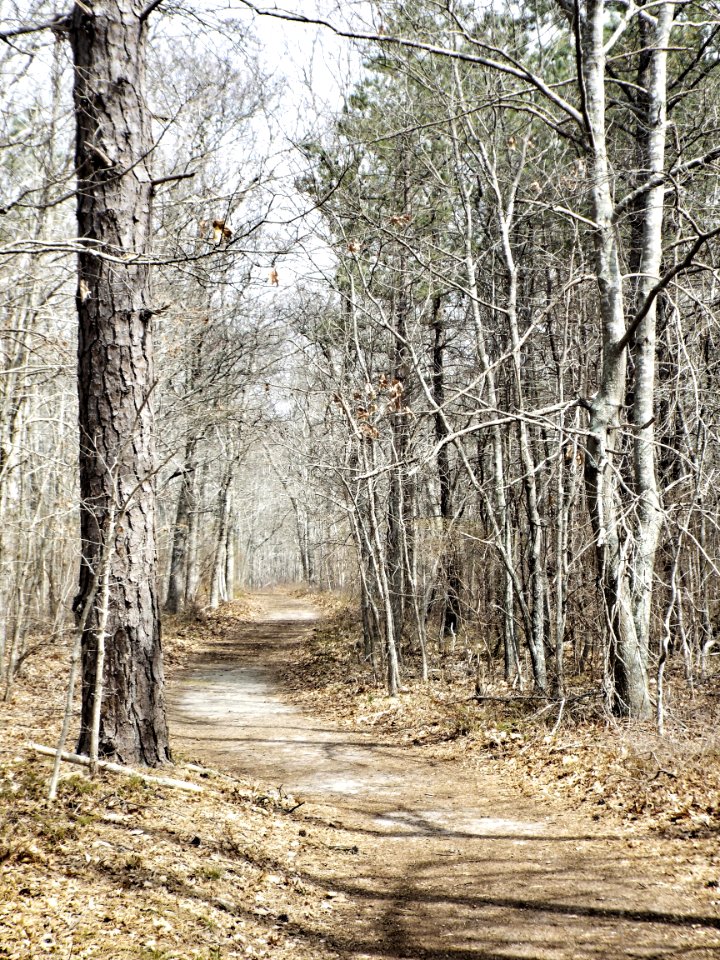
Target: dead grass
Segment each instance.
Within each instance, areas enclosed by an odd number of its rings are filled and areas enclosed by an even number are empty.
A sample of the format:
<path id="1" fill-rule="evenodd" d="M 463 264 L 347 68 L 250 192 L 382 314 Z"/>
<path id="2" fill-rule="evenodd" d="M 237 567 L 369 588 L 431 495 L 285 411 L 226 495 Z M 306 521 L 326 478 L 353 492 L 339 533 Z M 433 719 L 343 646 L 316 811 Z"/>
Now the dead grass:
<path id="1" fill-rule="evenodd" d="M 209 960 L 243 957 L 316 960 L 338 956 L 330 947 L 342 908 L 320 878 L 328 875 L 328 856 L 335 871 L 354 876 L 357 848 L 339 846 L 329 824 L 305 819 L 292 798 L 276 790 L 269 792 L 221 771 L 202 768 L 202 757 L 180 757 L 172 774 L 203 786 L 199 796 L 106 773 L 93 782 L 83 772 L 67 766 L 56 804 L 45 799 L 51 761 L 34 756 L 25 748 L 28 739 L 53 744 L 60 726 L 68 651 L 59 645 L 27 663 L 9 704 L 0 704 L 0 957 L 25 960 L 43 957 L 120 960 Z M 614 725 L 605 715 L 599 700 L 590 698 L 567 704 L 556 730 L 559 706 L 513 699 L 501 684 L 484 682 L 483 695 L 500 699 L 477 701 L 475 694 L 476 669 L 460 653 L 437 662 L 430 685 L 410 680 L 405 691 L 392 701 L 360 652 L 356 617 L 340 597 L 315 599 L 326 615 L 284 678 L 294 700 L 344 726 L 375 730 L 423 755 L 498 772 L 521 791 L 555 809 L 581 806 L 594 818 L 622 824 L 624 834 L 648 830 L 700 845 L 693 859 L 692 882 L 715 905 L 720 872 L 717 838 L 720 822 L 716 699 L 699 693 L 694 714 L 678 683 L 671 691 L 671 736 L 660 742 L 650 727 Z M 255 613 L 248 597 L 211 615 L 165 623 L 167 673 L 171 679 L 203 649 Z"/>
<path id="2" fill-rule="evenodd" d="M 93 781 L 79 768 L 66 766 L 56 803 L 46 800 L 51 760 L 32 755 L 25 745 L 30 739 L 53 745 L 60 726 L 68 651 L 60 645 L 27 663 L 10 702 L 0 705 L 0 957 L 22 960 L 45 957 L 151 960 L 211 960 L 240 957 L 319 958 L 336 956 L 323 942 L 333 911 L 325 889 L 306 878 L 304 864 L 326 850 L 328 839 L 321 825 L 307 829 L 292 797 L 274 791 L 272 795 L 220 771 L 204 770 L 181 756 L 171 775 L 202 785 L 201 795 L 147 784 L 140 779 L 105 773 Z M 242 600 L 216 616 L 170 621 L 165 630 L 168 670 L 171 677 L 218 628 L 218 619 L 251 617 L 252 604 Z"/>
<path id="3" fill-rule="evenodd" d="M 720 835 L 720 685 L 717 677 L 690 692 L 681 674 L 668 673 L 666 736 L 659 738 L 652 723 L 619 723 L 606 712 L 598 684 L 587 677 L 574 678 L 565 703 L 543 700 L 509 689 L 505 683 L 491 678 L 475 654 L 459 649 L 442 656 L 434 654 L 429 684 L 412 678 L 418 671 L 416 654 L 405 651 L 404 689 L 397 698 L 386 697 L 382 672 L 363 659 L 358 618 L 351 604 L 333 595 L 313 599 L 327 616 L 314 630 L 298 662 L 287 665 L 284 681 L 293 700 L 350 728 L 375 728 L 399 742 L 422 748 L 429 754 L 496 771 L 527 796 L 542 796 L 585 808 L 594 819 L 619 819 L 638 828 L 691 837 Z"/>

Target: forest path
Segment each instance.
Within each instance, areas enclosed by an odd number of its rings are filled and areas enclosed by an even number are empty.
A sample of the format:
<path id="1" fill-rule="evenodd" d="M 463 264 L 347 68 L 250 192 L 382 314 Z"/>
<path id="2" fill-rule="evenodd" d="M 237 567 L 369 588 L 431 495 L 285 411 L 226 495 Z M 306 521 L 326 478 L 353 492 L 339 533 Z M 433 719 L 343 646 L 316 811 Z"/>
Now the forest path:
<path id="1" fill-rule="evenodd" d="M 174 744 L 209 766 L 221 766 L 270 789 L 280 787 L 305 803 L 296 813 L 301 836 L 312 837 L 313 823 L 335 828 L 337 843 L 304 846 L 294 868 L 303 881 L 329 888 L 328 908 L 334 920 L 322 943 L 345 958 L 450 958 L 454 960 L 603 958 L 720 958 L 720 918 L 700 915 L 690 891 L 673 887 L 668 868 L 677 847 L 661 850 L 662 840 L 606 828 L 567 810 L 553 809 L 519 796 L 494 776 L 468 772 L 460 763 L 431 761 L 374 733 L 343 731 L 282 701 L 274 680 L 318 615 L 308 603 L 278 593 L 259 596 L 263 612 L 256 622 L 242 624 L 212 645 L 173 683 L 170 700 Z"/>

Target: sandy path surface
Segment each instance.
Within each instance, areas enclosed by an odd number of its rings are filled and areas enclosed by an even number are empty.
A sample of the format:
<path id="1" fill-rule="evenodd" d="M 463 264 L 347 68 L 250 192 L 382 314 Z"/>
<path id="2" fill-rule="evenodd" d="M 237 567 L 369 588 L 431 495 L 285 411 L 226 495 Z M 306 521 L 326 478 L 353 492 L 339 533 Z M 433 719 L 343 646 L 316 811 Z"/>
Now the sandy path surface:
<path id="1" fill-rule="evenodd" d="M 331 824 L 338 841 L 298 864 L 308 882 L 324 884 L 333 891 L 327 905 L 336 921 L 324 943 L 342 956 L 362 958 L 453 958 L 459 960 L 514 958 L 720 958 L 720 914 L 702 908 L 689 877 L 677 868 L 683 843 L 610 831 L 572 813 L 519 797 L 495 777 L 469 773 L 452 762 L 428 762 L 410 749 L 387 743 L 373 733 L 342 731 L 282 701 L 273 678 L 312 625 L 315 614 L 308 604 L 278 594 L 261 597 L 265 613 L 258 622 L 243 625 L 214 645 L 172 685 L 170 701 L 174 741 L 184 753 L 295 796 L 305 804 L 296 813 L 301 829 L 310 834 L 314 823 Z"/>

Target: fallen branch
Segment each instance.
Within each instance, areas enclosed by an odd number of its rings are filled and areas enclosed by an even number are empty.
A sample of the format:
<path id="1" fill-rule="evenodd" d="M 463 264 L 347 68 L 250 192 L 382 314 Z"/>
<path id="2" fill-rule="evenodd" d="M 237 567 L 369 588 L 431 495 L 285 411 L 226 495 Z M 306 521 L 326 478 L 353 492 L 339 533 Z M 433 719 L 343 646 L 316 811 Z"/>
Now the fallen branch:
<path id="1" fill-rule="evenodd" d="M 561 702 L 557 720 L 550 735 L 551 739 L 554 738 L 560 726 L 564 711 L 566 700 L 564 697 Z"/>
<path id="2" fill-rule="evenodd" d="M 547 701 L 552 705 L 557 702 L 556 698 L 543 694 L 525 694 L 514 696 L 501 696 L 485 695 L 476 693 L 471 696 L 460 701 L 456 701 L 457 703 L 464 702 L 496 702 L 500 703 L 523 702 Z"/>
<path id="3" fill-rule="evenodd" d="M 137 776 L 143 780 L 160 785 L 184 790 L 192 792 L 203 792 L 203 787 L 190 782 L 171 778 L 152 775 L 140 770 L 108 761 L 97 760 L 97 768 L 130 776 Z M 86 756 L 60 751 L 61 760 L 77 765 L 89 767 L 91 760 Z M 41 754 L 53 757 L 57 755 L 57 749 L 29 742 L 28 747 Z"/>
<path id="4" fill-rule="evenodd" d="M 476 693 L 469 697 L 454 702 L 458 703 L 467 702 L 487 702 L 510 703 L 521 702 L 546 701 L 550 707 L 563 703 L 570 705 L 582 700 L 603 695 L 601 690 L 591 690 L 576 695 L 563 698 L 537 693 L 531 693 L 514 696 L 500 696 L 484 695 Z"/>

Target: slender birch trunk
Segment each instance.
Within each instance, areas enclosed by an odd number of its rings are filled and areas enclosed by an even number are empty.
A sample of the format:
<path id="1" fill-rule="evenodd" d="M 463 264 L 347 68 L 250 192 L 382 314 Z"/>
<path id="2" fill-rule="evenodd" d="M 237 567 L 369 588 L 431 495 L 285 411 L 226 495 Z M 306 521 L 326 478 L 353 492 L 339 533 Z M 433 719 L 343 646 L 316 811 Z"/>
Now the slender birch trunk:
<path id="1" fill-rule="evenodd" d="M 397 392 L 391 417 L 392 456 L 394 461 L 391 473 L 387 512 L 387 546 L 388 580 L 393 618 L 393 634 L 399 649 L 402 640 L 404 625 L 408 574 L 403 547 L 403 538 L 406 534 L 409 512 L 407 479 L 408 420 L 405 410 L 409 356 L 407 346 L 407 316 L 409 307 L 406 275 L 407 265 L 404 255 L 400 260 L 400 289 L 393 305 L 394 322 L 393 361 L 393 375 Z"/>
<path id="2" fill-rule="evenodd" d="M 607 153 L 605 105 L 604 0 L 589 0 L 582 32 L 583 75 L 591 164 L 591 196 L 595 224 L 595 255 L 603 338 L 603 360 L 597 392 L 591 403 L 585 475 L 588 501 L 596 543 L 598 570 L 610 636 L 611 700 L 615 713 L 641 718 L 651 715 L 647 672 L 653 572 L 661 518 L 654 463 L 655 303 L 650 306 L 634 337 L 635 384 L 632 412 L 635 504 L 622 503 L 617 474 L 617 453 L 622 442 L 621 417 L 625 395 L 627 367 L 625 330 L 627 321 L 610 166 Z M 667 47 L 672 19 L 672 4 L 658 7 L 647 93 L 647 159 L 649 179 L 663 172 L 664 164 Z M 664 185 L 648 189 L 642 216 L 642 243 L 636 303 L 641 305 L 659 276 L 661 258 Z M 628 534 L 621 523 L 621 512 L 627 513 Z"/>
<path id="3" fill-rule="evenodd" d="M 506 474 L 502 435 L 499 425 L 494 425 L 491 430 L 493 468 L 492 473 L 494 502 L 492 508 L 497 548 L 504 565 L 503 603 L 503 631 L 505 678 L 510 683 L 514 674 L 519 677 L 520 665 L 514 615 L 515 587 L 518 577 L 513 563 L 512 532 L 506 493 Z M 464 265 L 475 335 L 475 347 L 483 374 L 490 409 L 498 409 L 498 400 L 494 372 L 487 350 L 487 340 L 480 310 L 480 301 L 475 260 L 475 233 L 471 194 L 463 169 L 460 155 L 457 122 L 453 119 L 451 126 L 457 181 L 463 208 L 464 231 L 463 244 Z M 464 104 L 459 74 L 455 69 L 455 85 L 460 101 Z M 463 456 L 463 462 L 467 464 L 467 458 Z"/>
<path id="4" fill-rule="evenodd" d="M 195 464 L 195 455 L 196 441 L 191 439 L 186 443 L 175 519 L 169 577 L 166 597 L 165 608 L 169 613 L 176 614 L 183 609 L 185 598 L 185 586 L 188 557 L 188 547 L 190 516 L 192 508 Z"/>
<path id="5" fill-rule="evenodd" d="M 184 584 L 184 601 L 182 606 L 186 609 L 196 601 L 199 581 L 199 521 L 198 504 L 202 499 L 203 482 L 199 481 L 197 474 L 200 471 L 195 471 L 195 475 L 189 480 L 188 493 L 188 525 L 186 547 L 186 572 Z"/>
<path id="6" fill-rule="evenodd" d="M 544 559 L 543 524 L 540 511 L 536 477 L 536 466 L 525 416 L 520 350 L 520 339 L 517 314 L 518 276 L 510 239 L 510 225 L 512 217 L 513 197 L 509 201 L 507 211 L 502 211 L 498 179 L 493 175 L 494 186 L 496 193 L 505 264 L 508 275 L 507 305 L 506 309 L 513 353 L 513 368 L 515 376 L 515 392 L 518 415 L 518 442 L 523 474 L 523 481 L 530 533 L 530 545 L 528 553 L 528 569 L 531 603 L 531 629 L 528 641 L 535 685 L 541 691 L 547 691 L 547 678 L 545 656 L 545 600 L 547 592 Z"/>
<path id="7" fill-rule="evenodd" d="M 393 588 L 389 574 L 390 566 L 387 554 L 387 544 L 391 537 L 383 538 L 379 520 L 380 513 L 375 475 L 377 464 L 375 441 L 369 437 L 356 436 L 359 450 L 359 464 L 369 479 L 361 481 L 366 484 L 368 509 L 367 514 L 368 535 L 367 540 L 370 551 L 380 604 L 382 608 L 385 632 L 385 651 L 386 680 L 388 692 L 392 697 L 398 694 L 400 683 L 398 648 L 399 638 L 396 632 L 396 609 L 393 605 Z M 356 308 L 354 279 L 351 273 L 349 307 L 353 341 L 357 357 L 362 358 Z M 362 370 L 366 383 L 370 382 L 369 372 L 362 359 Z M 399 560 L 402 569 L 403 563 L 401 543 L 398 538 Z M 394 448 L 393 456 L 397 459 Z"/>
<path id="8" fill-rule="evenodd" d="M 110 588 L 110 547 L 116 536 L 115 522 L 116 504 L 111 501 L 107 521 L 107 531 L 104 538 L 104 550 L 108 555 L 107 560 L 103 557 L 101 561 L 102 568 L 99 585 L 99 610 L 96 643 L 95 687 L 93 693 L 93 708 L 89 750 L 90 772 L 92 776 L 96 776 L 98 767 L 102 704 L 104 668 L 106 644 L 106 633 L 109 614 Z"/>
<path id="9" fill-rule="evenodd" d="M 441 314 L 441 297 L 435 296 L 432 307 L 432 327 L 434 337 L 432 359 L 432 390 L 435 407 L 434 422 L 435 437 L 438 449 L 436 460 L 440 499 L 441 547 L 442 557 L 439 567 L 442 579 L 443 590 L 441 624 L 442 637 L 454 636 L 458 631 L 460 624 L 460 581 L 457 551 L 450 538 L 454 516 L 448 447 L 445 441 L 448 435 L 447 423 L 442 413 L 445 402 L 445 332 Z"/>
<path id="10" fill-rule="evenodd" d="M 646 673 L 650 642 L 650 622 L 655 560 L 662 522 L 662 510 L 656 477 L 655 408 L 657 300 L 653 300 L 636 331 L 633 342 L 634 396 L 631 418 L 633 429 L 633 458 L 636 504 L 636 519 L 632 555 L 631 606 L 639 652 Z M 640 311 L 660 276 L 663 248 L 665 142 L 667 131 L 667 53 L 675 6 L 665 2 L 657 10 L 646 88 L 646 114 L 643 120 L 645 140 L 645 159 L 643 175 L 657 183 L 646 192 L 642 215 L 642 231 L 635 310 Z"/>
<path id="11" fill-rule="evenodd" d="M 220 513 L 216 538 L 213 565 L 211 574 L 209 608 L 216 609 L 227 597 L 225 591 L 225 553 L 227 542 L 227 531 L 230 520 L 232 472 L 232 466 L 228 465 L 219 495 Z"/>

